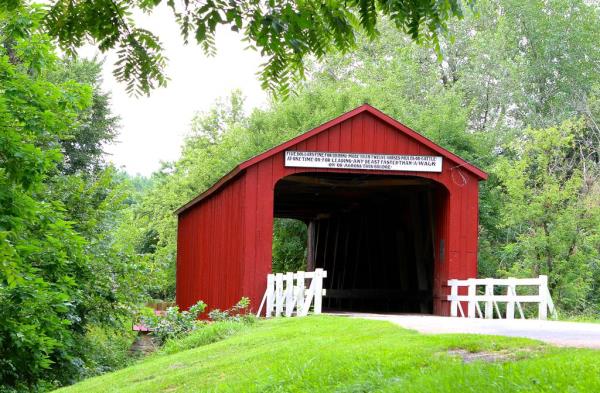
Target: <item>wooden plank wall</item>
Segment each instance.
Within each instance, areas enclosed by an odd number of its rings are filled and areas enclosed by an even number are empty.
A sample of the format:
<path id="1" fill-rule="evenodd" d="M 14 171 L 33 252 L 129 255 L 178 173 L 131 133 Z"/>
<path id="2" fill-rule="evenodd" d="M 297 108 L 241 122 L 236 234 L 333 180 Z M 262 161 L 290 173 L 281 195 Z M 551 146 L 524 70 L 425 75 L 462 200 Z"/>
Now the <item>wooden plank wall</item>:
<path id="1" fill-rule="evenodd" d="M 179 216 L 177 264 L 176 281 L 177 279 L 176 300 L 181 309 L 185 309 L 202 299 L 211 308 L 228 308 L 235 304 L 243 295 L 242 285 L 243 281 L 242 247 L 244 228 L 244 217 L 240 206 L 245 199 L 245 179 L 240 177 L 210 197 L 201 204 Z"/>

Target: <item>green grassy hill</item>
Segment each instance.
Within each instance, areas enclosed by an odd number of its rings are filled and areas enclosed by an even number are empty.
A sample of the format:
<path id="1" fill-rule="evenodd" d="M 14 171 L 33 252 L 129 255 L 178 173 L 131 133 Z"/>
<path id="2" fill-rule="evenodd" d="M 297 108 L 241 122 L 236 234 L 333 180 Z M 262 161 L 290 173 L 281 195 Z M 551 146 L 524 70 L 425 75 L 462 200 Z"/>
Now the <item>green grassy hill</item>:
<path id="1" fill-rule="evenodd" d="M 422 335 L 385 322 L 326 316 L 263 321 L 222 341 L 172 354 L 155 355 L 131 367 L 59 390 L 64 393 L 85 392 L 338 392 L 538 392 L 543 391 L 566 392 L 600 392 L 600 351 L 551 347 L 532 340 L 472 335 Z"/>

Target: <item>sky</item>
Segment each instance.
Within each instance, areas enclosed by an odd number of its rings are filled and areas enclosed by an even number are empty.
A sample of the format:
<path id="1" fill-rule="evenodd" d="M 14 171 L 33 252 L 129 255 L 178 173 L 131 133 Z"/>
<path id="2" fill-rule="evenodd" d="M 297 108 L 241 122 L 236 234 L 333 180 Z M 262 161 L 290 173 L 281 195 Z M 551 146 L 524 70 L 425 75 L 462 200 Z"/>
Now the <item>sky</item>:
<path id="1" fill-rule="evenodd" d="M 80 55 L 90 58 L 97 54 L 99 59 L 105 59 L 103 74 L 103 89 L 111 93 L 113 113 L 121 118 L 118 142 L 106 148 L 110 161 L 131 174 L 149 175 L 160 167 L 161 161 L 172 161 L 179 157 L 182 141 L 189 129 L 190 122 L 195 112 L 207 110 L 218 97 L 227 97 L 233 89 L 240 89 L 246 97 L 246 111 L 266 105 L 267 95 L 261 89 L 257 74 L 263 61 L 257 52 L 244 49 L 245 45 L 241 40 L 242 36 L 232 32 L 226 27 L 218 31 L 216 39 L 217 55 L 211 58 L 205 56 L 201 48 L 192 39 L 188 45 L 184 45 L 177 26 L 167 6 L 161 6 L 151 15 L 135 15 L 138 25 L 148 29 L 160 37 L 168 62 L 166 72 L 170 80 L 167 87 L 154 90 L 149 97 L 131 97 L 125 91 L 125 84 L 119 83 L 112 76 L 113 63 L 116 59 L 114 53 L 102 54 L 93 47 L 82 48 Z"/>

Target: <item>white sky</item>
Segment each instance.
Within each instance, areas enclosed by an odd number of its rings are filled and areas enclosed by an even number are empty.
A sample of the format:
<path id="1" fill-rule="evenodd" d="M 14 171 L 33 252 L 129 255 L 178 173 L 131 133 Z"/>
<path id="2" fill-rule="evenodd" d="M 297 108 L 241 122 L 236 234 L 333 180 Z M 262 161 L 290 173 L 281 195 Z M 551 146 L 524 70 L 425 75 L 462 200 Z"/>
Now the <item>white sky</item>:
<path id="1" fill-rule="evenodd" d="M 161 161 L 170 161 L 178 158 L 184 135 L 188 132 L 190 122 L 195 112 L 207 110 L 216 98 L 226 96 L 234 89 L 239 88 L 246 97 L 246 110 L 265 105 L 267 98 L 266 93 L 262 91 L 256 74 L 262 61 L 258 53 L 244 49 L 245 45 L 241 40 L 242 36 L 224 28 L 218 32 L 216 40 L 218 51 L 216 57 L 208 58 L 194 41 L 184 45 L 177 26 L 166 6 L 161 6 L 151 15 L 136 15 L 138 25 L 148 29 L 160 37 L 168 60 L 167 74 L 171 79 L 166 88 L 154 90 L 149 97 L 129 97 L 125 91 L 125 85 L 115 81 L 112 75 L 113 64 L 117 56 L 111 53 L 102 55 L 95 48 L 83 48 L 80 54 L 89 58 L 98 53 L 100 59 L 105 58 L 103 88 L 112 94 L 112 112 L 121 117 L 121 128 L 117 143 L 107 148 L 111 161 L 131 174 L 148 175 L 159 168 Z"/>

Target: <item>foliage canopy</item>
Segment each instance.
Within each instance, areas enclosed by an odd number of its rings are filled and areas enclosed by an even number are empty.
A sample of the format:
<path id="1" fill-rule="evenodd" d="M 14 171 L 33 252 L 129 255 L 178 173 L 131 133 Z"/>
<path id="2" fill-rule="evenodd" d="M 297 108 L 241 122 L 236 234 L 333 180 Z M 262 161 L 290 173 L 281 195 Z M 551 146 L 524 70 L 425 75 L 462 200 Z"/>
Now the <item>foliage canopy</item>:
<path id="1" fill-rule="evenodd" d="M 115 136 L 115 119 L 108 109 L 108 96 L 98 89 L 99 65 L 93 62 L 75 60 L 65 61 L 57 57 L 50 38 L 39 30 L 44 13 L 38 6 L 0 13 L 0 303 L 0 319 L 0 389 L 4 391 L 45 389 L 72 382 L 84 376 L 107 370 L 115 358 L 102 352 L 100 340 L 124 342 L 123 319 L 141 299 L 142 266 L 133 260 L 134 252 L 117 239 L 117 223 L 131 191 L 120 175 L 103 161 L 103 146 Z M 102 366 L 96 366 L 101 356 Z"/>
<path id="2" fill-rule="evenodd" d="M 345 52 L 356 46 L 356 34 L 360 32 L 371 38 L 377 37 L 378 15 L 383 15 L 392 20 L 397 29 L 409 35 L 413 40 L 431 42 L 437 47 L 439 36 L 445 30 L 447 22 L 451 17 L 462 17 L 464 2 L 459 0 L 429 1 L 352 0 L 348 1 L 290 0 L 240 0 L 234 1 L 212 0 L 205 1 L 121 0 L 89 1 L 85 0 L 51 0 L 45 20 L 45 26 L 49 34 L 56 39 L 62 48 L 72 52 L 90 40 L 102 50 L 117 49 L 118 60 L 113 71 L 118 81 L 127 81 L 128 91 L 135 94 L 148 94 L 153 88 L 167 84 L 166 63 L 160 38 L 147 29 L 137 26 L 133 16 L 136 11 L 150 13 L 162 4 L 169 7 L 186 44 L 191 36 L 209 56 L 216 52 L 216 35 L 218 26 L 224 26 L 242 34 L 245 41 L 265 58 L 260 76 L 263 88 L 278 92 L 285 96 L 289 95 L 291 82 L 304 74 L 305 62 L 311 55 L 319 59 L 335 50 Z M 14 0 L 7 4 L 14 6 L 23 1 Z"/>

